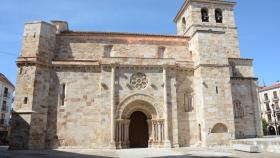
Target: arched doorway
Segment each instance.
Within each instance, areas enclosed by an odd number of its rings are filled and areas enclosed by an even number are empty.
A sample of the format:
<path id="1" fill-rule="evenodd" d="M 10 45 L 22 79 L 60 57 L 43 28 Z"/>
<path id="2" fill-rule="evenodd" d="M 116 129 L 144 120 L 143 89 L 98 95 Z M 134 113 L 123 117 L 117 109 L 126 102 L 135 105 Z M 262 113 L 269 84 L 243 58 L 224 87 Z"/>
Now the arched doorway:
<path id="1" fill-rule="evenodd" d="M 122 100 L 117 107 L 116 112 L 116 131 L 115 135 L 116 147 L 120 149 L 133 148 L 143 148 L 147 147 L 151 148 L 156 147 L 165 147 L 164 140 L 165 135 L 164 130 L 164 111 L 163 107 L 158 104 L 156 100 L 152 97 L 144 94 L 140 94 L 136 93 L 129 96 Z M 143 142 L 137 141 L 140 137 Z M 141 133 L 143 135 L 137 135 Z"/>
<path id="2" fill-rule="evenodd" d="M 137 111 L 133 113 L 132 114 L 130 117 L 129 134 L 130 148 L 147 148 L 148 146 L 149 136 L 147 120 L 147 117 L 143 112 Z"/>
<path id="3" fill-rule="evenodd" d="M 270 135 L 276 135 L 276 132 L 274 127 L 273 126 L 269 126 L 268 129 L 269 136 Z"/>

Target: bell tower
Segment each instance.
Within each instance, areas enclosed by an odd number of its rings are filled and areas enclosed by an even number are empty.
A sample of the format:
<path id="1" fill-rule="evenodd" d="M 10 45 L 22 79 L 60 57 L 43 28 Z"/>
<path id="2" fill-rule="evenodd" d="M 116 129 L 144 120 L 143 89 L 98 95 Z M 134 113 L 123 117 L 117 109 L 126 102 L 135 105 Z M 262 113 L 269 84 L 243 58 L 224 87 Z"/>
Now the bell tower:
<path id="1" fill-rule="evenodd" d="M 240 54 L 238 38 L 237 29 L 235 22 L 234 9 L 236 2 L 231 1 L 227 0 L 186 0 L 182 7 L 178 13 L 174 20 L 177 26 L 177 34 L 190 37 L 191 50 L 194 54 L 195 61 L 199 63 L 210 63 L 204 60 L 211 60 L 220 59 L 216 62 L 220 61 L 226 63 L 228 58 L 240 58 Z M 195 49 L 199 49 L 199 53 L 195 53 Z M 199 58 L 203 56 L 207 56 L 210 58 L 203 58 Z M 213 50 L 210 52 L 209 50 Z M 219 58 L 216 57 L 219 56 Z"/>
<path id="2" fill-rule="evenodd" d="M 232 98 L 231 81 L 229 62 L 229 58 L 240 58 L 240 53 L 237 34 L 237 30 L 234 15 L 234 7 L 237 3 L 227 0 L 186 0 L 175 19 L 177 26 L 177 34 L 180 35 L 189 37 L 189 49 L 192 53 L 192 59 L 194 63 L 194 80 L 193 84 L 194 88 L 197 120 L 201 135 L 200 141 L 202 146 L 211 146 L 217 144 L 229 144 L 230 139 L 235 139 L 235 128 Z"/>

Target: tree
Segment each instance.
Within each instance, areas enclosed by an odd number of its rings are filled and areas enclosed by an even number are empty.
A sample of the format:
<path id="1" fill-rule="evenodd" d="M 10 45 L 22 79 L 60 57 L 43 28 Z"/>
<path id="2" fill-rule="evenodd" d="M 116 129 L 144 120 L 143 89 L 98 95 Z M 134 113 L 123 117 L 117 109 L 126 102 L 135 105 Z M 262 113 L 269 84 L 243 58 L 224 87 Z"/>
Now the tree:
<path id="1" fill-rule="evenodd" d="M 264 119 L 262 119 L 263 131 L 264 135 L 268 135 L 267 131 L 268 127 L 268 122 Z"/>

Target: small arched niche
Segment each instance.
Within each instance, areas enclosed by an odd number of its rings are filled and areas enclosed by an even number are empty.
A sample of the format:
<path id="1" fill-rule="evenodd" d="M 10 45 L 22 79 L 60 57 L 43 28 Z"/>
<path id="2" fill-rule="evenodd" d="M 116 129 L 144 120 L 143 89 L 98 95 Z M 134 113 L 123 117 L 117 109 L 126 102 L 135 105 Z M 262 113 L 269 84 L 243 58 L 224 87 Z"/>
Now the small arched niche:
<path id="1" fill-rule="evenodd" d="M 186 29 L 186 21 L 185 17 L 182 18 L 181 26 L 183 33 Z"/>
<path id="2" fill-rule="evenodd" d="M 221 123 L 218 123 L 212 128 L 211 133 L 227 133 L 228 131 L 228 130 L 227 126 Z"/>

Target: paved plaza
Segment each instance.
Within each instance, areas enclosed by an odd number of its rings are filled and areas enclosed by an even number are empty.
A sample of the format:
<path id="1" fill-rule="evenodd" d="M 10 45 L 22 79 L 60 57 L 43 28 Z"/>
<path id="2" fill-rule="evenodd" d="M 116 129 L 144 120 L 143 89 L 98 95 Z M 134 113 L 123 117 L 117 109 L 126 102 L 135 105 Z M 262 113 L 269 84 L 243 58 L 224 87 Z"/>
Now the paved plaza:
<path id="1" fill-rule="evenodd" d="M 78 149 L 56 150 L 50 150 L 30 151 L 20 150 L 12 151 L 8 151 L 6 147 L 0 147 L 0 158 L 111 158 L 115 157 L 126 158 L 138 158 L 151 157 L 158 158 L 162 157 L 179 158 L 279 158 L 280 156 L 279 154 L 269 153 L 252 153 L 240 152 L 225 148 L 205 149 L 207 148 L 189 148 L 167 149 L 136 149 L 114 150 L 91 150 L 93 149 L 87 150 L 83 149 L 79 150 Z"/>

